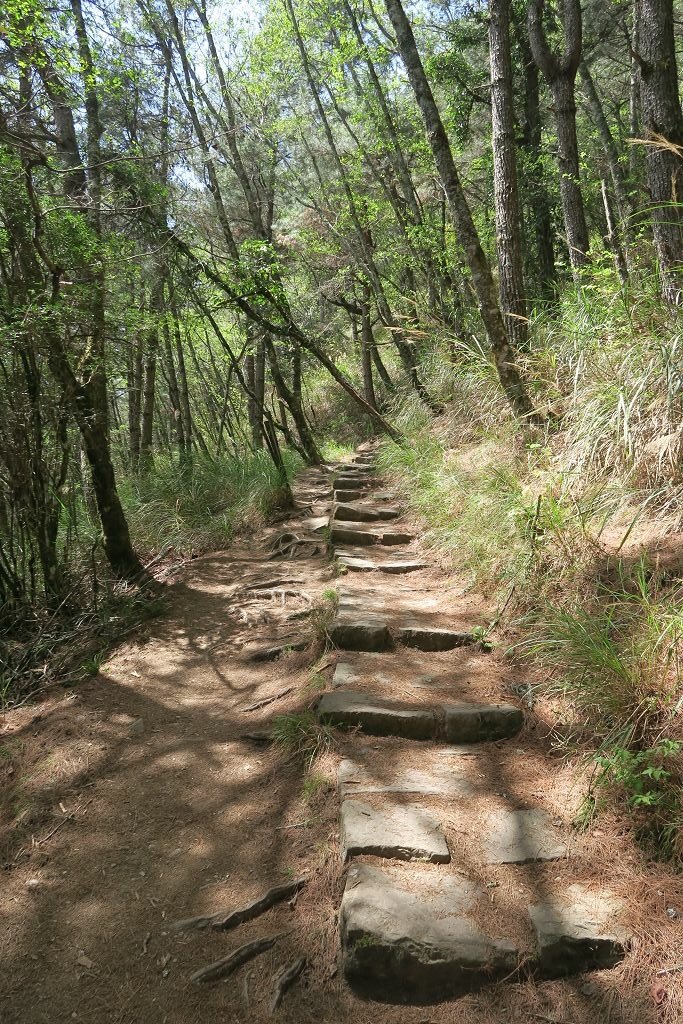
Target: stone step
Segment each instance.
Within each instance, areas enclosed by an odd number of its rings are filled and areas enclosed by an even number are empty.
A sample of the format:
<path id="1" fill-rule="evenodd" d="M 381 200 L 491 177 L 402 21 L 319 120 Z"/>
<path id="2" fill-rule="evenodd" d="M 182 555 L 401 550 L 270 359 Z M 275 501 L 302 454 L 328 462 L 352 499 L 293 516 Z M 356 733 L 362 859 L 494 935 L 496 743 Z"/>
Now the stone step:
<path id="1" fill-rule="evenodd" d="M 345 979 L 357 995 L 385 1003 L 426 1005 L 457 997 L 507 976 L 514 976 L 520 959 L 513 942 L 487 936 L 469 916 L 481 893 L 475 886 L 462 878 L 411 875 L 408 889 L 369 863 L 350 866 L 340 912 L 340 933 Z"/>
<path id="2" fill-rule="evenodd" d="M 399 626 L 396 631 L 398 641 L 406 646 L 428 652 L 446 651 L 464 646 L 475 645 L 481 642 L 479 636 L 470 632 L 437 627 L 410 624 Z"/>
<path id="3" fill-rule="evenodd" d="M 407 559 L 394 556 L 386 557 L 380 552 L 373 552 L 372 557 L 364 557 L 358 553 L 354 553 L 344 550 L 337 549 L 335 553 L 337 561 L 349 572 L 368 572 L 375 571 L 392 575 L 403 575 L 426 568 L 427 563 L 418 559 Z"/>
<path id="4" fill-rule="evenodd" d="M 334 646 L 341 649 L 365 652 L 382 652 L 394 649 L 394 641 L 386 624 L 375 617 L 349 619 L 338 617 L 328 629 L 328 638 Z"/>
<path id="5" fill-rule="evenodd" d="M 433 739 L 437 730 L 437 722 L 434 708 L 407 708 L 395 702 L 381 700 L 372 696 L 354 691 L 337 690 L 323 695 L 318 705 L 318 717 L 322 722 L 344 728 L 357 728 L 368 735 L 383 736 L 397 736 L 418 740 Z"/>
<path id="6" fill-rule="evenodd" d="M 391 520 L 397 518 L 400 514 L 399 509 L 386 506 L 372 506 L 365 504 L 343 503 L 336 503 L 333 509 L 332 519 L 341 522 L 370 522 Z"/>
<path id="7" fill-rule="evenodd" d="M 564 893 L 556 894 L 528 908 L 534 929 L 538 952 L 538 971 L 543 978 L 554 978 L 613 967 L 623 959 L 632 941 L 631 934 L 618 922 L 624 911 L 624 903 L 608 891 L 589 890 L 578 883 L 569 887 Z"/>
<path id="8" fill-rule="evenodd" d="M 534 938 L 524 941 L 536 948 L 520 949 L 505 936 L 490 936 L 477 923 L 477 910 L 488 897 L 478 886 L 462 876 L 443 875 L 412 867 L 408 876 L 364 863 L 350 865 L 340 911 L 340 931 L 344 976 L 355 994 L 384 1003 L 425 1005 L 453 999 L 503 979 L 515 982 L 522 976 L 560 978 L 613 967 L 623 959 L 632 942 L 631 934 L 619 921 L 625 905 L 610 892 L 575 884 L 528 907 L 518 906 L 519 932 L 525 935 L 531 922 Z M 516 908 L 507 905 L 505 919 L 509 920 Z"/>
<path id="9" fill-rule="evenodd" d="M 346 488 L 368 491 L 377 486 L 378 480 L 368 474 L 356 473 L 346 473 L 333 477 L 332 486 L 334 490 L 342 490 Z"/>
<path id="10" fill-rule="evenodd" d="M 445 720 L 445 738 L 450 743 L 459 744 L 501 740 L 514 736 L 521 730 L 523 723 L 523 713 L 517 706 L 507 703 L 493 703 L 489 704 L 479 703 L 460 702 L 456 704 L 444 704 Z"/>
<path id="11" fill-rule="evenodd" d="M 491 864 L 524 864 L 536 861 L 556 860 L 566 857 L 568 852 L 567 846 L 559 839 L 554 829 L 550 815 L 542 809 L 510 810 L 502 808 L 491 812 L 485 820 L 483 845 L 485 862 Z"/>
<path id="12" fill-rule="evenodd" d="M 353 799 L 347 799 L 342 802 L 340 843 L 344 862 L 354 856 L 373 856 L 404 861 L 419 861 L 440 864 L 450 863 L 450 855 L 444 834 L 438 821 L 430 812 L 416 805 L 404 804 L 391 807 L 376 808 L 365 802 Z"/>
<path id="13" fill-rule="evenodd" d="M 381 778 L 379 771 L 347 758 L 340 763 L 338 771 L 338 789 L 342 798 L 361 794 L 385 794 L 400 793 L 453 798 L 471 796 L 475 789 L 469 779 L 462 774 L 458 775 L 448 766 L 436 764 L 427 771 L 410 768 L 406 768 L 398 773 L 390 771 L 386 774 L 382 771 Z"/>
<path id="14" fill-rule="evenodd" d="M 409 544 L 415 537 L 407 531 L 391 530 L 379 527 L 363 527 L 347 526 L 332 519 L 331 526 L 331 540 L 334 545 L 343 545 L 347 544 L 360 546 L 375 545 L 392 546 Z"/>
<path id="15" fill-rule="evenodd" d="M 512 704 L 472 704 L 463 702 L 459 704 L 410 707 L 401 702 L 383 699 L 374 695 L 353 690 L 337 689 L 322 695 L 318 707 L 318 718 L 328 724 L 344 728 L 357 728 L 368 735 L 401 737 L 419 740 L 435 738 L 444 732 L 447 740 L 453 743 L 474 743 L 505 739 L 515 735 L 523 724 L 523 713 Z"/>
<path id="16" fill-rule="evenodd" d="M 365 495 L 365 491 L 355 488 L 346 487 L 341 489 L 335 489 L 333 492 L 333 503 L 346 503 L 355 501 L 360 499 Z"/>

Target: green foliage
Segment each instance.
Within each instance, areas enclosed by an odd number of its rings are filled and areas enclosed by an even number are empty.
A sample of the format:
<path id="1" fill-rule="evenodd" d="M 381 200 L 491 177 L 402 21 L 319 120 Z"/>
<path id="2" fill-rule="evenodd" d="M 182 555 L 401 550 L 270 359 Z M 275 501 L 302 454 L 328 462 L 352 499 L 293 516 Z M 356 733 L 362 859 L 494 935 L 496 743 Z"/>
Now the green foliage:
<path id="1" fill-rule="evenodd" d="M 160 456 L 148 474 L 126 478 L 121 484 L 121 496 L 128 515 L 135 543 L 143 551 L 155 551 L 167 545 L 182 554 L 204 551 L 224 547 L 235 534 L 248 531 L 263 522 L 269 513 L 280 506 L 283 499 L 282 481 L 269 455 L 264 450 L 238 457 L 223 456 L 212 459 L 198 455 L 188 467 L 180 467 L 175 459 Z M 291 453 L 286 453 L 289 471 L 294 472 L 299 460 Z"/>

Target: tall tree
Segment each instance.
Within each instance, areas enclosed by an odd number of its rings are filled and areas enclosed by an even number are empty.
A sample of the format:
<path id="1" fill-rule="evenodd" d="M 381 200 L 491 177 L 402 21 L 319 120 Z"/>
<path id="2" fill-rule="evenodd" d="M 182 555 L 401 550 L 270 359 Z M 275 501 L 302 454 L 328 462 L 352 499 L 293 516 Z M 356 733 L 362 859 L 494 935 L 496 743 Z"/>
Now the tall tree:
<path id="1" fill-rule="evenodd" d="M 643 126 L 647 134 L 646 164 L 648 189 L 650 194 L 654 237 L 660 266 L 662 295 L 668 303 L 680 303 L 683 286 L 683 114 L 680 101 L 674 30 L 673 0 L 635 0 L 635 54 L 640 73 L 640 93 Z"/>
<path id="2" fill-rule="evenodd" d="M 403 61 L 424 122 L 427 136 L 462 247 L 465 251 L 479 305 L 480 312 L 486 329 L 501 384 L 515 412 L 521 416 L 530 416 L 534 410 L 518 366 L 498 302 L 493 274 L 483 249 L 457 170 L 447 134 L 419 54 L 412 28 L 400 0 L 385 0 L 385 6 L 395 32 L 399 52 Z"/>
<path id="3" fill-rule="evenodd" d="M 551 50 L 543 24 L 545 0 L 530 0 L 528 12 L 529 37 L 533 56 L 552 93 L 557 137 L 560 194 L 570 262 L 575 273 L 588 263 L 589 238 L 580 180 L 579 152 L 576 123 L 575 81 L 582 55 L 582 16 L 580 0 L 565 0 L 562 13 L 565 44 L 562 54 L 558 56 Z"/>
<path id="4" fill-rule="evenodd" d="M 513 345 L 518 349 L 526 347 L 528 336 L 528 315 L 524 282 L 520 209 L 518 188 L 510 33 L 510 17 L 509 0 L 489 0 L 489 43 L 491 72 L 492 134 L 496 223 L 496 238 L 498 258 L 500 302 L 506 321 L 507 333 Z"/>

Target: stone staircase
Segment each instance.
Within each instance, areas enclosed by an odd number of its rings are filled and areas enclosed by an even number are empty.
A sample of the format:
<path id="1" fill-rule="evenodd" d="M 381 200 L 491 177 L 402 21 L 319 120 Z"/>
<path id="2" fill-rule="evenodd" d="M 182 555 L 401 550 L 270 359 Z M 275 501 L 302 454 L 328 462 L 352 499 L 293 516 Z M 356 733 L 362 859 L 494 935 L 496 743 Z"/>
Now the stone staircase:
<path id="1" fill-rule="evenodd" d="M 340 842 L 348 873 L 339 916 L 342 965 L 347 983 L 361 997 L 389 1003 L 425 1004 L 453 998 L 503 979 L 563 977 L 612 966 L 622 959 L 631 939 L 620 922 L 620 902 L 572 864 L 570 833 L 543 804 L 542 793 L 532 803 L 516 795 L 502 765 L 509 740 L 524 744 L 524 714 L 517 705 L 499 699 L 502 686 L 491 700 L 467 699 L 481 675 L 490 674 L 480 628 L 465 596 L 428 588 L 419 575 L 426 566 L 410 530 L 403 528 L 396 496 L 381 489 L 370 446 L 363 447 L 350 465 L 334 467 L 330 540 L 339 564 L 346 571 L 338 587 L 339 605 L 328 635 L 342 653 L 335 667 L 331 689 L 322 696 L 317 711 L 320 721 L 342 730 L 346 756 L 339 766 Z M 524 745 L 514 755 L 524 760 Z"/>

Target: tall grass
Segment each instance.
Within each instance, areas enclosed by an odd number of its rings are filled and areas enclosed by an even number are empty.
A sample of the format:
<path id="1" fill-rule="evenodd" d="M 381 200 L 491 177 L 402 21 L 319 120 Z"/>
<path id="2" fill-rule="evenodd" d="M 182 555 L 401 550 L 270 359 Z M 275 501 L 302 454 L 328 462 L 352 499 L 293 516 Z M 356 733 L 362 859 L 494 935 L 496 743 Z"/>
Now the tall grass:
<path id="1" fill-rule="evenodd" d="M 123 478 L 120 489 L 135 546 L 144 553 L 156 552 L 167 545 L 181 553 L 196 553 L 224 547 L 234 535 L 256 529 L 282 502 L 284 497 L 283 482 L 268 453 L 263 450 L 237 457 L 228 455 L 217 458 L 197 455 L 190 466 L 180 468 L 176 460 L 159 456 L 149 473 L 143 476 Z M 293 474 L 299 463 L 297 456 L 286 450 L 284 456 L 289 475 Z"/>
<path id="2" fill-rule="evenodd" d="M 462 359 L 449 369 L 445 360 L 435 363 L 431 391 L 447 400 L 446 413 L 432 422 L 410 394 L 400 398 L 393 415 L 408 437 L 404 446 L 383 441 L 379 455 L 380 466 L 398 482 L 409 506 L 424 524 L 427 542 L 437 547 L 459 571 L 467 571 L 479 587 L 499 594 L 508 611 L 504 629 L 515 656 L 528 655 L 545 675 L 573 727 L 556 730 L 559 741 L 578 743 L 595 764 L 591 800 L 608 792 L 617 795 L 635 816 L 642 835 L 655 836 L 664 852 L 674 853 L 683 818 L 680 799 L 683 691 L 679 677 L 683 623 L 681 574 L 660 571 L 648 558 L 648 545 L 678 528 L 683 494 L 683 318 L 678 310 L 666 310 L 646 288 L 631 296 L 613 288 L 610 275 L 595 274 L 583 289 L 565 291 L 559 306 L 535 312 L 529 350 L 521 361 L 537 407 L 548 415 L 546 428 L 520 426 L 505 409 L 489 363 L 475 345 L 463 347 Z"/>

